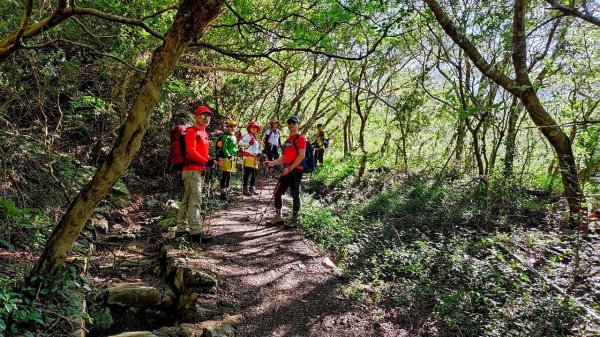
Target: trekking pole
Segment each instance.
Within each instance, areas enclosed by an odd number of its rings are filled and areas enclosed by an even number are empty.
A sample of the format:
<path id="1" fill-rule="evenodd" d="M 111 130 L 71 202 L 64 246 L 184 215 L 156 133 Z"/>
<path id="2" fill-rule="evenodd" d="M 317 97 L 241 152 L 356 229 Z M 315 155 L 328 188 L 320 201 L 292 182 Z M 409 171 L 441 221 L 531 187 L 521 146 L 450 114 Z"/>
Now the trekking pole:
<path id="1" fill-rule="evenodd" d="M 211 230 L 212 228 L 210 215 L 211 215 L 213 208 L 213 203 L 212 196 L 213 194 L 211 190 L 211 184 L 213 169 L 214 168 L 210 166 L 208 176 L 207 197 L 207 201 L 206 205 L 208 206 L 207 209 L 207 215 L 208 219 L 207 226 L 207 232 Z"/>
<path id="2" fill-rule="evenodd" d="M 259 211 L 261 197 L 264 184 L 264 169 L 262 169 L 262 174 L 259 173 L 261 173 L 261 168 L 263 167 L 263 163 L 265 162 L 267 158 L 264 154 L 258 154 L 255 159 L 256 161 L 257 158 L 260 163 L 259 168 L 257 171 L 258 174 L 260 174 L 259 179 L 259 183 L 260 189 L 259 196 L 257 200 L 255 215 L 254 219 L 254 223 L 256 223 L 256 221 L 258 214 L 258 209 Z"/>
<path id="3" fill-rule="evenodd" d="M 254 229 L 258 228 L 258 227 L 262 221 L 270 205 L 274 198 L 275 193 L 277 190 L 279 186 L 281 181 L 279 180 L 278 179 L 277 183 L 273 189 L 273 192 L 269 201 L 262 214 L 260 219 L 259 220 L 256 224 L 256 228 Z"/>
<path id="4" fill-rule="evenodd" d="M 258 198 L 255 212 L 254 223 L 256 223 L 256 220 L 258 216 L 258 212 L 259 210 L 261 197 L 264 184 L 264 169 L 263 171 L 260 177 L 259 176 L 260 188 L 259 196 Z"/>

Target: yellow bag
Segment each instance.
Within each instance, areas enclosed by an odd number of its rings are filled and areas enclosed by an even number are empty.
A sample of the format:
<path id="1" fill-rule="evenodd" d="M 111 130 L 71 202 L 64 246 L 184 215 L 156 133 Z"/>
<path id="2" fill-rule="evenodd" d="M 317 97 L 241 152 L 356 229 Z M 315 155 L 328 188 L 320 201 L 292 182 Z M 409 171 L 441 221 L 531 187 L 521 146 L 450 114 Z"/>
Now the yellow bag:
<path id="1" fill-rule="evenodd" d="M 243 166 L 245 167 L 258 168 L 258 164 L 255 156 L 247 156 L 243 158 Z"/>
<path id="2" fill-rule="evenodd" d="M 235 159 L 233 160 L 228 159 L 230 158 L 222 158 L 221 162 L 220 167 L 221 170 L 227 172 L 233 172 L 231 173 L 237 172 Z"/>

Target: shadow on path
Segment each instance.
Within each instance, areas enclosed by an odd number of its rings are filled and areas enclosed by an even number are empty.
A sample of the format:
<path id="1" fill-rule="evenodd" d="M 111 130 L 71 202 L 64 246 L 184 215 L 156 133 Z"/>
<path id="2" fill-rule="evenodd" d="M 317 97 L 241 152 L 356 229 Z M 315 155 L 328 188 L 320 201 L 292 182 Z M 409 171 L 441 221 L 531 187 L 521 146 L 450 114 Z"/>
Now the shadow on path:
<path id="1" fill-rule="evenodd" d="M 368 310 L 341 295 L 339 288 L 344 282 L 339 276 L 324 267 L 323 258 L 315 248 L 305 240 L 301 230 L 276 227 L 257 226 L 253 221 L 256 213 L 260 216 L 269 202 L 271 186 L 265 186 L 259 202 L 259 196 L 238 198 L 222 209 L 217 210 L 211 217 L 211 232 L 215 237 L 214 243 L 203 247 L 203 258 L 198 263 L 198 267 L 214 271 L 219 277 L 224 298 L 234 303 L 245 319 L 238 327 L 235 336 L 380 336 Z"/>

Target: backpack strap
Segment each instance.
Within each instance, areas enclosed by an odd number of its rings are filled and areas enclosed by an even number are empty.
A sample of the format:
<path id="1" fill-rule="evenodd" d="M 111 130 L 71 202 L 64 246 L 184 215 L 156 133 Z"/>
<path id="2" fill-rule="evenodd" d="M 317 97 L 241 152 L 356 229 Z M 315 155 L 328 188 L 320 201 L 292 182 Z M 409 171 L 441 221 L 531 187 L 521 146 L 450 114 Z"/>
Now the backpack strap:
<path id="1" fill-rule="evenodd" d="M 298 156 L 299 154 L 299 150 L 296 144 L 297 139 L 301 136 L 300 135 L 299 132 L 293 140 L 292 143 L 297 153 Z"/>

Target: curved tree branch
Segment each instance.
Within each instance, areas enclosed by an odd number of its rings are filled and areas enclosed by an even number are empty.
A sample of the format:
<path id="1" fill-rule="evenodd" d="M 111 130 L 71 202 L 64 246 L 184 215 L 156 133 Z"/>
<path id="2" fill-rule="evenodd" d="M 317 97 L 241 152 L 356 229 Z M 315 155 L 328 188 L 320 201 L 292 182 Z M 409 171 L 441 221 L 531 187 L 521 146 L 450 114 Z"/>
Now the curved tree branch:
<path id="1" fill-rule="evenodd" d="M 477 48 L 463 33 L 459 31 L 452 21 L 448 17 L 438 2 L 434 0 L 425 0 L 425 1 L 434 14 L 439 24 L 450 38 L 460 47 L 464 50 L 471 59 L 477 68 L 484 74 L 500 84 L 507 90 L 516 95 L 520 95 L 521 91 L 518 87 L 516 82 L 502 73 L 490 63 L 486 61 Z"/>
<path id="2" fill-rule="evenodd" d="M 339 59 L 355 61 L 362 60 L 366 58 L 374 52 L 375 52 L 381 43 L 386 38 L 391 36 L 388 34 L 389 30 L 398 22 L 403 18 L 398 17 L 386 26 L 381 35 L 375 42 L 371 48 L 364 53 L 354 56 L 347 56 L 328 52 L 311 48 L 279 47 L 271 48 L 263 52 L 257 53 L 247 53 L 232 51 L 206 42 L 200 41 L 190 44 L 191 47 L 200 47 L 209 49 L 223 55 L 233 57 L 237 59 L 258 58 L 267 58 L 274 54 L 286 51 L 303 52 L 324 56 L 335 59 Z M 407 33 L 414 30 L 411 30 L 404 33 Z"/>
<path id="3" fill-rule="evenodd" d="M 264 75 L 269 68 L 265 68 L 254 71 L 248 70 L 248 67 L 243 68 L 223 67 L 210 67 L 200 66 L 189 64 L 180 64 L 181 67 L 196 71 L 205 72 L 222 72 L 237 73 L 249 75 L 254 75 L 259 76 Z"/>
<path id="4" fill-rule="evenodd" d="M 19 29 L 10 33 L 0 41 L 0 63 L 4 61 L 10 54 L 22 47 L 20 40 L 25 40 L 37 36 L 43 32 L 47 32 L 57 26 L 70 17 L 78 15 L 87 15 L 97 17 L 105 20 L 142 28 L 152 36 L 161 40 L 164 40 L 164 35 L 152 29 L 144 20 L 150 17 L 153 17 L 160 14 L 155 14 L 139 19 L 134 19 L 106 13 L 93 8 L 81 7 L 77 7 L 72 4 L 68 5 L 66 0 L 59 0 L 56 8 L 52 14 L 45 18 L 27 26 L 28 19 L 32 9 L 29 5 L 29 14 L 27 14 L 27 21 L 23 20 Z M 162 13 L 172 8 L 170 7 L 157 12 Z M 28 4 L 33 2 L 28 0 Z"/>
<path id="5" fill-rule="evenodd" d="M 27 0 L 25 6 L 21 22 L 17 31 L 13 36 L 9 38 L 7 42 L 8 46 L 4 47 L 0 47 L 0 54 L 10 52 L 19 48 L 20 40 L 28 24 L 31 15 L 33 4 L 33 0 Z"/>
<path id="6" fill-rule="evenodd" d="M 561 12 L 565 15 L 572 16 L 583 20 L 593 24 L 600 27 L 600 18 L 596 17 L 590 13 L 589 9 L 584 5 L 580 11 L 580 9 L 564 5 L 560 3 L 555 0 L 546 0 L 547 3 L 551 5 L 550 10 L 557 10 Z"/>

